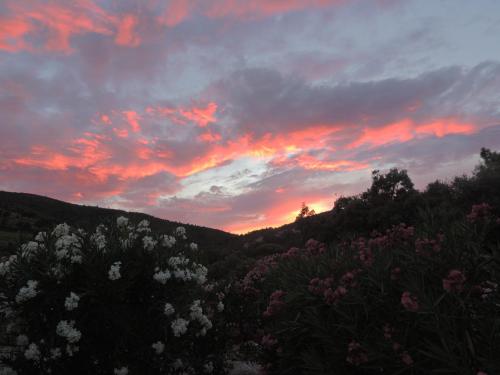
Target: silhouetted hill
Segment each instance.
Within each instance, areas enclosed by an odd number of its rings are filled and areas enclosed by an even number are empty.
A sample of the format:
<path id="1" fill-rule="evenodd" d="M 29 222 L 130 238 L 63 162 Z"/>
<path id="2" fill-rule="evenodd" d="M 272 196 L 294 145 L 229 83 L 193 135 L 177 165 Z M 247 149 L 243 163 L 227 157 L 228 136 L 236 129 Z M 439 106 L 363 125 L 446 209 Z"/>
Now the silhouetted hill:
<path id="1" fill-rule="evenodd" d="M 214 256 L 239 240 L 238 236 L 220 230 L 161 219 L 142 213 L 90 206 L 73 204 L 39 195 L 23 193 L 0 191 L 0 253 L 11 249 L 21 241 L 26 241 L 38 232 L 48 230 L 56 224 L 65 222 L 73 226 L 83 228 L 88 231 L 93 231 L 98 224 L 113 221 L 118 217 L 123 215 L 135 222 L 145 219 L 149 220 L 153 230 L 164 233 L 170 233 L 179 225 L 185 226 L 191 240 L 197 243 L 204 249 L 214 253 Z"/>

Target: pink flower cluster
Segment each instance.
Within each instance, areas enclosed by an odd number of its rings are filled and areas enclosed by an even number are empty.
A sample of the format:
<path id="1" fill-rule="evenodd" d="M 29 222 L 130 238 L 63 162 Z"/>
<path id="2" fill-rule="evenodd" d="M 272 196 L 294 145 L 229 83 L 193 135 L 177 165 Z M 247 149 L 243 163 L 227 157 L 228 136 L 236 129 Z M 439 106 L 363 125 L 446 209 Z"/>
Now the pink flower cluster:
<path id="1" fill-rule="evenodd" d="M 316 278 L 311 279 L 309 283 L 308 289 L 312 294 L 319 295 L 323 295 L 326 290 L 332 286 L 334 281 L 333 277 L 328 277 L 324 279 Z"/>
<path id="2" fill-rule="evenodd" d="M 395 341 L 393 341 L 393 336 L 395 333 L 395 329 L 391 326 L 389 324 L 385 324 L 383 328 L 384 336 L 385 339 L 391 341 L 393 350 L 397 353 L 399 352 L 401 353 L 399 355 L 401 360 L 405 365 L 409 366 L 413 364 L 414 363 L 413 359 L 410 354 L 406 351 L 401 352 L 402 345 Z"/>
<path id="3" fill-rule="evenodd" d="M 309 283 L 308 289 L 312 294 L 319 295 L 323 296 L 326 303 L 330 305 L 335 304 L 344 296 L 348 293 L 348 288 L 354 288 L 357 284 L 356 280 L 356 276 L 361 270 L 359 269 L 346 272 L 339 280 L 339 284 L 335 289 L 333 286 L 334 281 L 333 277 L 328 277 L 324 279 L 316 278 L 311 279 Z"/>
<path id="4" fill-rule="evenodd" d="M 277 314 L 278 313 L 282 310 L 285 305 L 284 301 L 281 299 L 287 294 L 283 291 L 281 290 L 277 290 L 272 293 L 270 297 L 269 304 L 266 310 L 263 314 L 264 317 L 270 317 Z"/>
<path id="5" fill-rule="evenodd" d="M 358 366 L 364 363 L 368 362 L 368 356 L 366 352 L 357 341 L 353 340 L 348 344 L 348 354 L 346 360 L 349 363 L 353 364 L 354 366 Z"/>
<path id="6" fill-rule="evenodd" d="M 442 280 L 443 288 L 445 290 L 448 292 L 459 292 L 463 291 L 464 285 L 466 279 L 462 272 L 458 270 L 454 269 L 455 270 L 450 270 L 447 276 L 447 277 Z"/>
<path id="7" fill-rule="evenodd" d="M 491 209 L 492 209 L 490 205 L 486 203 L 480 203 L 482 204 L 477 204 L 472 206 L 471 211 L 466 217 L 469 222 L 474 223 L 491 215 Z"/>
<path id="8" fill-rule="evenodd" d="M 244 292 L 248 294 L 255 295 L 261 292 L 255 288 L 255 283 L 263 280 L 266 274 L 268 274 L 272 268 L 277 267 L 279 254 L 272 254 L 274 255 L 267 256 L 263 258 L 258 260 L 255 265 L 245 276 L 242 282 L 242 287 Z"/>
<path id="9" fill-rule="evenodd" d="M 417 297 L 412 295 L 409 291 L 404 291 L 401 297 L 401 303 L 404 307 L 406 310 L 414 312 L 419 310 L 419 305 Z"/>
<path id="10" fill-rule="evenodd" d="M 370 247 L 370 243 L 369 242 L 367 243 L 365 239 L 361 237 L 351 243 L 351 247 L 358 250 L 358 257 L 360 261 L 363 266 L 368 267 L 372 266 L 374 260 L 373 253 Z"/>
<path id="11" fill-rule="evenodd" d="M 276 338 L 274 338 L 271 334 L 267 334 L 262 337 L 261 342 L 262 346 L 266 347 L 266 348 L 270 349 L 277 345 L 278 342 Z"/>
<path id="12" fill-rule="evenodd" d="M 322 254 L 327 251 L 326 250 L 327 248 L 326 244 L 320 242 L 314 239 L 310 239 L 306 242 L 305 246 L 306 250 L 307 251 L 309 255 L 317 255 Z"/>
<path id="13" fill-rule="evenodd" d="M 441 250 L 441 244 L 444 239 L 443 234 L 439 234 L 437 239 L 419 238 L 415 239 L 415 250 L 418 255 L 428 256 L 432 253 L 439 253 Z"/>

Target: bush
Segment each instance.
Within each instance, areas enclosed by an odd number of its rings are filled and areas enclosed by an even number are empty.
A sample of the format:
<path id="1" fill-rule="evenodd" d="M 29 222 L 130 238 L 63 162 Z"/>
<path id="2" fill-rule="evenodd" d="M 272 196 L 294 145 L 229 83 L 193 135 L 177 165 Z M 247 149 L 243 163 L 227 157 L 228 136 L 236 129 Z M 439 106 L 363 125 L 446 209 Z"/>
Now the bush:
<path id="1" fill-rule="evenodd" d="M 500 273 L 498 238 L 499 224 L 496 218 L 487 216 L 487 210 L 483 206 L 473 208 L 467 219 L 451 224 L 442 232 L 435 228 L 423 230 L 401 225 L 394 227 L 383 234 L 375 233 L 369 238 L 357 238 L 328 248 L 315 244 L 324 251 L 289 250 L 290 256 L 278 255 L 259 261 L 242 282 L 247 292 L 258 298 L 253 307 L 260 315 L 256 322 L 263 329 L 260 340 L 266 351 L 261 361 L 268 363 L 269 374 L 420 374 L 443 373 L 468 375 L 500 373 L 500 298 L 497 287 Z"/>
<path id="2" fill-rule="evenodd" d="M 0 264 L 0 306 L 18 350 L 8 365 L 20 374 L 133 374 L 222 373 L 225 347 L 224 331 L 220 329 L 223 294 L 217 294 L 214 286 L 206 282 L 207 269 L 198 263 L 199 251 L 195 243 L 188 244 L 184 227 L 178 227 L 172 236 L 152 234 L 148 222 L 144 220 L 136 226 L 129 224 L 127 218 L 119 217 L 115 226 L 98 226 L 95 233 L 89 234 L 71 228 L 65 224 L 58 225 L 50 234 L 39 233 L 34 240 L 21 246 L 17 254 Z"/>

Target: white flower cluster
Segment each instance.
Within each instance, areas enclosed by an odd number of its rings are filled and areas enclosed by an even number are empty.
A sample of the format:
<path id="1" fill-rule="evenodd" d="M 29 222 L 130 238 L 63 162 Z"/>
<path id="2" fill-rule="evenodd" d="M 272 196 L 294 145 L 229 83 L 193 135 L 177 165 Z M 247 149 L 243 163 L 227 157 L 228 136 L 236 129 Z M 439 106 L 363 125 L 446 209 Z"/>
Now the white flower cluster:
<path id="1" fill-rule="evenodd" d="M 67 342 L 72 344 L 76 343 L 80 340 L 82 335 L 80 331 L 75 328 L 74 327 L 75 322 L 73 321 L 67 322 L 69 321 L 64 320 L 59 322 L 56 328 L 56 333 L 60 336 L 66 338 Z"/>
<path id="2" fill-rule="evenodd" d="M 17 303 L 22 303 L 30 299 L 35 297 L 38 293 L 37 287 L 38 285 L 38 281 L 30 280 L 27 282 L 27 286 L 23 287 L 21 287 L 18 293 L 15 298 Z"/>
<path id="3" fill-rule="evenodd" d="M 157 241 L 152 238 L 151 236 L 144 236 L 143 239 L 143 243 L 144 249 L 148 251 L 152 251 L 154 248 L 157 242 Z"/>
<path id="4" fill-rule="evenodd" d="M 152 344 L 152 348 L 155 350 L 156 354 L 162 354 L 165 348 L 165 344 L 163 342 L 159 341 L 157 342 Z"/>
<path id="5" fill-rule="evenodd" d="M 173 269 L 172 273 L 175 278 L 185 281 L 195 280 L 199 284 L 201 285 L 205 283 L 207 278 L 208 269 L 202 265 L 193 262 L 192 269 L 187 267 L 189 263 L 189 259 L 182 255 L 169 258 L 168 263 Z"/>
<path id="6" fill-rule="evenodd" d="M 190 249 L 193 251 L 197 251 L 198 249 L 198 245 L 196 243 L 192 242 L 190 244 Z"/>
<path id="7" fill-rule="evenodd" d="M 214 370 L 214 366 L 212 362 L 211 361 L 207 363 L 204 366 L 204 373 L 211 374 L 212 374 Z"/>
<path id="8" fill-rule="evenodd" d="M 64 223 L 62 224 L 60 224 L 55 227 L 52 233 L 52 235 L 58 238 L 64 235 L 68 235 L 70 231 L 70 228 L 68 224 Z"/>
<path id="9" fill-rule="evenodd" d="M 117 218 L 116 223 L 118 228 L 122 229 L 126 229 L 128 225 L 129 221 L 128 218 L 124 217 L 125 216 L 121 216 Z"/>
<path id="10" fill-rule="evenodd" d="M 186 231 L 184 227 L 180 226 L 175 229 L 174 234 L 175 236 L 183 239 L 187 239 L 186 235 Z"/>
<path id="11" fill-rule="evenodd" d="M 31 259 L 35 254 L 39 247 L 38 243 L 34 241 L 29 241 L 29 242 L 22 245 L 21 246 L 21 256 L 24 258 Z"/>
<path id="12" fill-rule="evenodd" d="M 24 346 L 28 345 L 29 341 L 29 339 L 27 335 L 21 334 L 16 337 L 16 345 L 19 346 Z"/>
<path id="13" fill-rule="evenodd" d="M 7 367 L 1 367 L 0 370 L 0 375 L 18 375 L 18 374 L 15 370 L 10 367 L 6 366 Z"/>
<path id="14" fill-rule="evenodd" d="M 148 220 L 142 220 L 142 221 L 138 223 L 136 231 L 140 233 L 144 232 L 145 233 L 149 233 L 151 232 L 151 228 L 149 227 L 149 223 L 150 224 Z"/>
<path id="15" fill-rule="evenodd" d="M 98 250 L 104 251 L 106 247 L 107 242 L 106 241 L 106 237 L 105 233 L 107 228 L 102 224 L 101 224 L 96 227 L 96 231 L 95 233 L 91 235 L 90 239 L 96 246 Z"/>
<path id="16" fill-rule="evenodd" d="M 44 242 L 47 238 L 47 236 L 46 232 L 40 232 L 35 236 L 34 240 L 40 243 Z"/>
<path id="17" fill-rule="evenodd" d="M 77 308 L 80 298 L 78 295 L 72 292 L 70 292 L 70 296 L 65 299 L 65 307 L 67 311 L 71 311 Z"/>
<path id="18" fill-rule="evenodd" d="M 171 326 L 174 336 L 179 337 L 184 334 L 186 333 L 189 323 L 189 321 L 182 318 L 179 318 L 173 321 L 172 320 Z"/>
<path id="19" fill-rule="evenodd" d="M 32 361 L 37 362 L 40 360 L 40 355 L 41 355 L 40 351 L 38 347 L 35 343 L 31 343 L 25 351 L 24 354 L 25 358 Z"/>
<path id="20" fill-rule="evenodd" d="M 223 302 L 221 301 L 219 301 L 217 305 L 217 310 L 218 312 L 222 312 L 223 311 L 225 307 Z"/>
<path id="21" fill-rule="evenodd" d="M 118 368 L 120 369 L 115 368 L 114 370 L 114 374 L 117 375 L 127 375 L 128 373 L 128 368 L 123 366 L 124 367 Z"/>
<path id="22" fill-rule="evenodd" d="M 120 270 L 121 266 L 121 261 L 117 261 L 112 264 L 108 273 L 108 278 L 113 281 L 117 280 L 121 278 Z"/>
<path id="23" fill-rule="evenodd" d="M 232 368 L 230 372 L 229 371 L 229 375 L 258 375 L 262 373 L 262 367 L 256 363 L 254 362 L 233 361 L 232 364 Z"/>
<path id="24" fill-rule="evenodd" d="M 71 263 L 82 263 L 81 244 L 80 238 L 74 233 L 72 234 L 63 234 L 59 236 L 55 243 L 55 253 L 58 260 L 69 259 Z"/>
<path id="25" fill-rule="evenodd" d="M 176 242 L 176 238 L 172 236 L 168 235 L 164 235 L 160 238 L 163 240 L 161 240 L 162 245 L 168 248 L 172 248 L 175 244 Z"/>
<path id="26" fill-rule="evenodd" d="M 8 274 L 10 270 L 11 265 L 17 260 L 17 256 L 15 255 L 13 255 L 8 258 L 10 259 L 3 261 L 5 262 L 0 262 L 0 276 L 4 276 Z"/>
<path id="27" fill-rule="evenodd" d="M 193 321 L 198 321 L 202 327 L 202 328 L 199 333 L 201 336 L 205 336 L 207 331 L 208 330 L 212 328 L 212 323 L 208 318 L 207 316 L 203 314 L 203 310 L 201 306 L 201 301 L 199 300 L 195 300 L 190 307 L 190 319 Z"/>
<path id="28" fill-rule="evenodd" d="M 153 274 L 153 279 L 159 282 L 164 285 L 165 285 L 167 281 L 171 278 L 171 272 L 168 270 L 163 271 L 158 268 L 156 268 L 156 271 L 154 275 Z"/>
<path id="29" fill-rule="evenodd" d="M 61 357 L 62 356 L 62 352 L 60 348 L 52 348 L 54 349 L 50 349 L 51 357 L 52 359 L 56 359 Z"/>
<path id="30" fill-rule="evenodd" d="M 175 313 L 175 309 L 172 304 L 168 303 L 166 303 L 164 309 L 164 311 L 165 315 L 169 316 Z"/>

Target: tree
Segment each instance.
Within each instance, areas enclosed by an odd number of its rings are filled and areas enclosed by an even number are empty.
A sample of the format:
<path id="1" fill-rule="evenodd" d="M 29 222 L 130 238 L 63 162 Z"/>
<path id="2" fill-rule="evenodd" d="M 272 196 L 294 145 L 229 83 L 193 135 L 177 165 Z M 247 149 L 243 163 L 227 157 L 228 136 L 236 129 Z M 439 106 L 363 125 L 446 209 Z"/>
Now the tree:
<path id="1" fill-rule="evenodd" d="M 302 202 L 302 206 L 300 211 L 298 215 L 296 217 L 296 221 L 298 221 L 306 217 L 308 217 L 312 216 L 316 214 L 313 208 L 312 210 L 304 203 L 306 202 Z"/>

